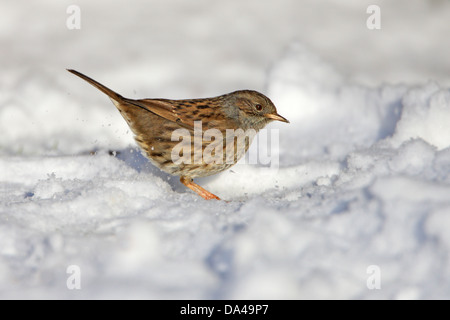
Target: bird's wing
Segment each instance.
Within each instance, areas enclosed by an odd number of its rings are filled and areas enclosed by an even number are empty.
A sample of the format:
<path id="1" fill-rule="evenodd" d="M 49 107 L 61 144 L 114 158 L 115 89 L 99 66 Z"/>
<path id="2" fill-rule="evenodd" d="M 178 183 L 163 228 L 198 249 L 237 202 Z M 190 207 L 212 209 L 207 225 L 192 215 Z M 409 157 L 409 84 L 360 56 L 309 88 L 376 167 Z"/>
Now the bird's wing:
<path id="1" fill-rule="evenodd" d="M 194 129 L 194 121 L 191 117 L 187 116 L 186 110 L 181 110 L 175 106 L 172 101 L 161 99 L 139 99 L 141 100 L 126 99 L 126 102 L 153 113 L 163 118 L 176 123 L 179 125 L 188 129 Z"/>

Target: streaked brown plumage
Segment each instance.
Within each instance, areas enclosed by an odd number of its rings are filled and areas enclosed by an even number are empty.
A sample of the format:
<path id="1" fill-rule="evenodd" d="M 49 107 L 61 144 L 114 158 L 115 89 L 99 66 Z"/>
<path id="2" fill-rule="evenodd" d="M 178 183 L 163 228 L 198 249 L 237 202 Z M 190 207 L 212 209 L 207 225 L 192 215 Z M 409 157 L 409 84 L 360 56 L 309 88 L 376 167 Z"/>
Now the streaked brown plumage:
<path id="1" fill-rule="evenodd" d="M 193 182 L 193 178 L 207 176 L 218 173 L 232 166 L 245 154 L 251 142 L 251 137 L 243 144 L 238 142 L 238 138 L 218 140 L 201 139 L 201 152 L 195 153 L 199 146 L 195 144 L 193 137 L 190 147 L 190 159 L 184 163 L 174 163 L 172 151 L 180 142 L 172 138 L 172 133 L 178 129 L 182 129 L 192 137 L 196 129 L 194 121 L 201 121 L 202 134 L 209 129 L 217 129 L 225 138 L 227 129 L 241 129 L 245 132 L 251 129 L 258 131 L 271 121 L 276 120 L 286 122 L 290 122 L 276 113 L 276 109 L 271 100 L 259 92 L 248 90 L 238 91 L 212 98 L 179 100 L 159 99 L 143 99 L 135 100 L 126 98 L 81 73 L 74 70 L 67 70 L 85 80 L 104 93 L 108 95 L 128 124 L 135 135 L 136 142 L 145 152 L 150 161 L 160 169 L 172 175 L 179 176 L 182 183 L 206 199 L 221 199 Z M 204 154 L 205 149 L 214 147 L 223 148 L 223 161 L 216 161 L 212 162 L 207 159 L 196 157 Z M 226 150 L 233 150 L 232 154 L 228 153 L 228 159 Z M 231 149 L 225 149 L 228 143 Z"/>

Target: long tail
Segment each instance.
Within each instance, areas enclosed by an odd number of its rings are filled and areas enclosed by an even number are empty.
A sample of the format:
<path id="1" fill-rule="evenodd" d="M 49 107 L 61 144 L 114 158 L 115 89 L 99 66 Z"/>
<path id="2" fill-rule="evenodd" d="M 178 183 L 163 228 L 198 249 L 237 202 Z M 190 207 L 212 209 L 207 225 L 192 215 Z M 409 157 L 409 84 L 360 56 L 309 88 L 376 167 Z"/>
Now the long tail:
<path id="1" fill-rule="evenodd" d="M 75 70 L 71 69 L 66 70 L 78 76 L 86 81 L 107 95 L 113 100 L 114 104 L 118 105 L 117 104 L 117 103 L 124 100 L 124 97 L 96 81 L 89 77 Z"/>

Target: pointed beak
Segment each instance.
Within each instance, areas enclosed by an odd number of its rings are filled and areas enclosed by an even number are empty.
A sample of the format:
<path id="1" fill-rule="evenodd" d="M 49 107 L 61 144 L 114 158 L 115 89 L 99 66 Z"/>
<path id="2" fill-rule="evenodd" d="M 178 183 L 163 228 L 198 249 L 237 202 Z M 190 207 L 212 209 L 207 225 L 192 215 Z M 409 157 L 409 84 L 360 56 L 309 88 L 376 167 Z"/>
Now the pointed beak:
<path id="1" fill-rule="evenodd" d="M 270 119 L 284 122 L 289 123 L 290 123 L 287 119 L 277 114 L 266 114 L 265 117 Z"/>

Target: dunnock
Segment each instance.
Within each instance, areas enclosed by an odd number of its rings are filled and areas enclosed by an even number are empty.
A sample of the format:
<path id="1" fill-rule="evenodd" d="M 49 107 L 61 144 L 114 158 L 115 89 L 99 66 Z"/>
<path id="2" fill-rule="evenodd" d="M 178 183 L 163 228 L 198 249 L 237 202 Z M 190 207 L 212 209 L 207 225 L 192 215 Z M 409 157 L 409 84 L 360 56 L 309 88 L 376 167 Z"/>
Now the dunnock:
<path id="1" fill-rule="evenodd" d="M 179 100 L 159 99 L 143 99 L 135 100 L 126 98 L 81 73 L 74 70 L 67 70 L 85 80 L 104 93 L 108 95 L 128 124 L 135 135 L 135 139 L 152 163 L 165 172 L 180 177 L 180 182 L 206 199 L 221 199 L 193 182 L 193 178 L 207 176 L 218 173 L 234 165 L 247 151 L 253 137 L 249 132 L 255 133 L 270 122 L 276 120 L 289 123 L 287 119 L 277 114 L 277 110 L 271 100 L 259 92 L 248 90 L 242 90 L 212 98 Z M 188 153 L 187 158 L 184 153 L 182 162 L 179 158 L 180 149 Z M 228 135 L 230 131 L 234 132 L 234 136 Z M 182 136 L 184 144 L 179 142 Z M 208 149 L 210 157 L 206 156 Z M 178 134 L 175 139 L 174 133 Z"/>

